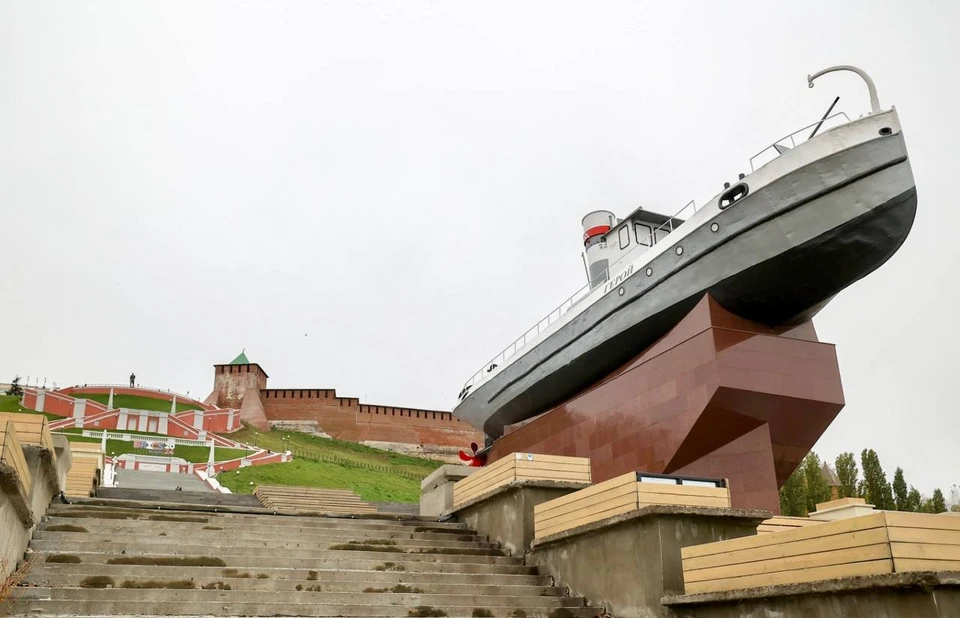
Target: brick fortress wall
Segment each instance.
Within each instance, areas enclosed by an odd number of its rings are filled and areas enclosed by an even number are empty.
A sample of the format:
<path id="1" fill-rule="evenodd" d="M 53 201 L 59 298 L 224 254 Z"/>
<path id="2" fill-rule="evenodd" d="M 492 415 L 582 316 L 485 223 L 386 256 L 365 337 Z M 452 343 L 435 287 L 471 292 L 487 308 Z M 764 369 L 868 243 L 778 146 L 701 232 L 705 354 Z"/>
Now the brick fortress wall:
<path id="1" fill-rule="evenodd" d="M 390 406 L 363 404 L 356 398 L 338 396 L 335 389 L 266 389 L 268 376 L 258 364 L 251 363 L 235 365 L 215 365 L 215 388 L 205 401 L 223 407 L 240 408 L 243 422 L 265 429 L 270 427 L 309 432 L 395 451 L 456 461 L 457 450 L 469 450 L 470 442 L 483 443 L 483 433 L 453 417 L 450 412 Z"/>

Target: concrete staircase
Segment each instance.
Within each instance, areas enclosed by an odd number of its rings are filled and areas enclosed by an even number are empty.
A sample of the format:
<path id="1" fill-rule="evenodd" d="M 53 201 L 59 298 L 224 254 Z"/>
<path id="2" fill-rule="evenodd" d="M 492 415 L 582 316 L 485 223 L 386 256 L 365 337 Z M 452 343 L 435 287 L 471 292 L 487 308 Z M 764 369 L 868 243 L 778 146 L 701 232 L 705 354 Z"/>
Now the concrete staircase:
<path id="1" fill-rule="evenodd" d="M 162 490 L 174 491 L 179 485 L 183 491 L 196 492 L 213 492 L 211 488 L 196 476 L 192 474 L 183 474 L 167 472 L 137 470 L 118 468 L 115 473 L 119 488 L 124 489 Z"/>
<path id="2" fill-rule="evenodd" d="M 377 509 L 373 506 L 363 501 L 353 491 L 338 489 L 328 489 L 288 486 L 261 486 L 256 487 L 254 494 L 265 507 L 280 512 L 294 514 L 345 513 L 355 514 L 364 513 L 374 513 Z"/>
<path id="3" fill-rule="evenodd" d="M 521 618 L 584 618 L 598 614 L 580 598 L 572 598 L 518 558 L 506 557 L 493 544 L 456 523 L 438 523 L 419 518 L 377 515 L 313 517 L 256 514 L 249 512 L 210 512 L 210 508 L 194 510 L 157 510 L 151 503 L 131 504 L 124 507 L 87 504 L 53 505 L 36 532 L 27 555 L 34 562 L 21 586 L 14 589 L 8 612 L 22 616 L 52 615 L 89 616 L 120 615 L 240 616 L 337 616 L 392 617 L 425 616 Z"/>

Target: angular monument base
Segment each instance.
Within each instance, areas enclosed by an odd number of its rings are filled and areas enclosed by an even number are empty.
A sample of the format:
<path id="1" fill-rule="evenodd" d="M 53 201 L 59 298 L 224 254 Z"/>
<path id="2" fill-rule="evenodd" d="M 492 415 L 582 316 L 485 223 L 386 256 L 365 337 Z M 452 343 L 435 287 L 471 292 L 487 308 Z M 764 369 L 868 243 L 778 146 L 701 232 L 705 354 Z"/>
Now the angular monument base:
<path id="1" fill-rule="evenodd" d="M 845 404 L 834 345 L 819 342 L 811 321 L 792 327 L 771 328 L 739 318 L 724 309 L 708 295 L 669 333 L 618 370 L 565 403 L 537 417 L 511 427 L 490 447 L 489 463 L 517 451 L 590 458 L 594 483 L 634 470 L 730 479 L 732 505 L 737 508 L 765 509 L 779 514 L 778 488 L 785 482 Z"/>

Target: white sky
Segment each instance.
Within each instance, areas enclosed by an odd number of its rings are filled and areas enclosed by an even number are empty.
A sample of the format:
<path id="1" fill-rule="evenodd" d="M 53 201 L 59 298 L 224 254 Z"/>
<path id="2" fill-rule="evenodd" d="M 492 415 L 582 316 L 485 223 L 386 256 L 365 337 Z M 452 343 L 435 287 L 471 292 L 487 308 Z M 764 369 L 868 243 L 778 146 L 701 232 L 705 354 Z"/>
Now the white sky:
<path id="1" fill-rule="evenodd" d="M 19 374 L 64 383 L 122 383 L 133 370 L 144 384 L 205 396 L 212 385 L 212 364 L 230 361 L 242 348 L 271 375 L 271 387 L 327 388 L 374 403 L 450 409 L 466 377 L 584 283 L 580 217 L 598 207 L 625 214 L 639 205 L 670 214 L 695 197 L 700 203 L 748 167 L 747 158 L 778 138 L 818 118 L 836 94 L 851 117 L 869 110 L 865 88 L 852 74 L 827 76 L 808 91 L 805 75 L 834 64 L 859 64 L 877 81 L 882 105 L 899 109 L 919 191 L 919 213 L 909 241 L 886 266 L 840 295 L 815 321 L 822 339 L 837 344 L 848 405 L 815 449 L 832 460 L 839 451 L 875 447 L 891 479 L 896 464 L 922 492 L 960 482 L 956 306 L 958 207 L 949 199 L 960 163 L 958 2 L 939 2 L 459 2 L 45 2 L 1 0 L 0 7 L 0 263 L 4 292 L 0 308 L 0 382 Z"/>

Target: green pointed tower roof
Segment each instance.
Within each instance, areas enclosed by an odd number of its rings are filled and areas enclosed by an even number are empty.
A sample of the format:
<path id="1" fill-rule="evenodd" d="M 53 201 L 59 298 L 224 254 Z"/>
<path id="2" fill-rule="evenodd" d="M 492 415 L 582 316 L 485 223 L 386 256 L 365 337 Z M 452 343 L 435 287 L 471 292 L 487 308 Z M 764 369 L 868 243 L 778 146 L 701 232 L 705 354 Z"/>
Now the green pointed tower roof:
<path id="1" fill-rule="evenodd" d="M 245 354 L 245 348 L 238 356 L 229 363 L 231 365 L 242 365 L 251 364 L 246 355 Z"/>

